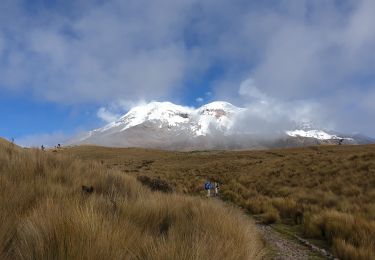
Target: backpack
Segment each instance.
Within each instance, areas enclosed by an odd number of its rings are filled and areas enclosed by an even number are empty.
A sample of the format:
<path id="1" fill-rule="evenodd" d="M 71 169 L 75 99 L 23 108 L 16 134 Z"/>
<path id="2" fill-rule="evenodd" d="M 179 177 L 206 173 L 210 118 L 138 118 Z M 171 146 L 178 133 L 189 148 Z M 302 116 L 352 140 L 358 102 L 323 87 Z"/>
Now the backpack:
<path id="1" fill-rule="evenodd" d="M 205 187 L 206 190 L 209 190 L 211 187 L 211 183 L 210 182 L 206 182 L 204 187 Z"/>

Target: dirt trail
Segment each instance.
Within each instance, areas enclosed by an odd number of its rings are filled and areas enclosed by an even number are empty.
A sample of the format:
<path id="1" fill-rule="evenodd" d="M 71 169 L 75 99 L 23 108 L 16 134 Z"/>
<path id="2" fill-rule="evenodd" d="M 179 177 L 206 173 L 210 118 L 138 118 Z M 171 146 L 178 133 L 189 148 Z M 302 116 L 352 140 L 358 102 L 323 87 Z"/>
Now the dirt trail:
<path id="1" fill-rule="evenodd" d="M 255 221 L 255 223 L 259 231 L 271 252 L 267 255 L 266 259 L 279 260 L 306 260 L 311 259 L 311 255 L 315 253 L 309 247 L 305 246 L 297 241 L 285 237 L 271 227 L 272 226 L 262 224 Z M 217 202 L 225 206 L 233 206 L 242 210 L 244 210 L 231 203 L 222 201 L 220 198 L 214 198 Z M 316 256 L 314 259 L 331 259 L 328 258 Z"/>
<path id="2" fill-rule="evenodd" d="M 265 225 L 261 224 L 257 224 L 257 227 L 264 239 L 267 244 L 271 249 L 273 253 L 270 257 L 271 259 L 280 260 L 305 260 L 309 259 L 310 250 L 304 246 L 296 242 L 289 239 L 283 237 L 276 231 L 272 227 Z"/>
<path id="3" fill-rule="evenodd" d="M 265 259 L 288 260 L 295 259 L 299 260 L 306 259 L 322 260 L 324 259 L 335 260 L 339 260 L 328 251 L 313 244 L 307 240 L 300 237 L 295 234 L 292 239 L 282 235 L 271 226 L 265 225 L 260 223 L 256 223 L 256 225 L 266 243 L 271 250 L 270 255 Z"/>

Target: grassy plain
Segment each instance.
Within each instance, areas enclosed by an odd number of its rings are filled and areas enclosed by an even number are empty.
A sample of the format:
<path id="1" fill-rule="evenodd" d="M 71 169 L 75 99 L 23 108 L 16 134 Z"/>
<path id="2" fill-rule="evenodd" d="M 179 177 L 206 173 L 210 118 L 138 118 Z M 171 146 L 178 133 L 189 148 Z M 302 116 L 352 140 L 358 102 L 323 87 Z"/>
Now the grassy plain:
<path id="1" fill-rule="evenodd" d="M 75 149 L 65 154 L 33 149 L 23 149 L 0 139 L 0 259 L 211 259 L 261 259 L 264 246 L 253 223 L 237 210 L 206 199 L 175 193 L 153 192 L 139 183 L 135 177 L 110 167 L 105 167 L 101 162 L 79 160 Z M 82 191 L 81 185 L 91 185 L 95 188 L 92 193 Z"/>
<path id="2" fill-rule="evenodd" d="M 206 180 L 221 182 L 221 197 L 245 209 L 265 223 L 287 225 L 292 230 L 298 230 L 303 236 L 323 245 L 327 245 L 335 255 L 341 259 L 375 259 L 375 145 L 341 146 L 327 145 L 313 147 L 256 151 L 209 151 L 173 152 L 139 149 L 119 149 L 89 146 L 74 147 L 60 151 L 60 153 L 68 153 L 85 160 L 94 160 L 110 169 L 115 169 L 134 176 L 146 176 L 168 182 L 178 193 L 204 195 L 203 184 Z"/>

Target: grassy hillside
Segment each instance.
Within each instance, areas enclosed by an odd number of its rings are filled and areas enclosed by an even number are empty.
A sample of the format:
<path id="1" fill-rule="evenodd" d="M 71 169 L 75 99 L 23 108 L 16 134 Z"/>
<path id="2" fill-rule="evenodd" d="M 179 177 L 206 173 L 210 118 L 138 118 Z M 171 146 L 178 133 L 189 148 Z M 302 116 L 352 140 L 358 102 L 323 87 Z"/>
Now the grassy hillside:
<path id="1" fill-rule="evenodd" d="M 0 137 L 0 145 L 4 146 L 8 146 L 11 145 L 11 141 L 10 143 L 9 141 L 5 139 Z"/>
<path id="2" fill-rule="evenodd" d="M 116 149 L 88 146 L 76 147 L 61 151 L 69 153 L 88 160 L 94 159 L 109 168 L 114 168 L 136 176 L 146 176 L 166 181 L 181 193 L 204 194 L 203 183 L 208 179 L 221 182 L 221 197 L 244 208 L 266 223 L 280 223 L 298 231 L 308 238 L 325 241 L 334 253 L 342 259 L 375 259 L 375 145 L 364 146 L 325 146 L 291 149 L 259 151 L 231 151 L 170 152 L 136 149 Z"/>
<path id="3" fill-rule="evenodd" d="M 141 185 L 134 177 L 115 170 L 105 168 L 101 163 L 91 162 L 83 162 L 68 155 L 31 149 L 20 149 L 6 142 L 1 142 L 0 150 L 0 259 L 209 259 L 210 257 L 218 259 L 260 259 L 262 254 L 263 245 L 256 232 L 254 225 L 244 216 L 237 211 L 208 200 L 174 193 L 168 194 L 153 192 Z M 82 192 L 81 185 L 94 186 L 93 192 Z"/>

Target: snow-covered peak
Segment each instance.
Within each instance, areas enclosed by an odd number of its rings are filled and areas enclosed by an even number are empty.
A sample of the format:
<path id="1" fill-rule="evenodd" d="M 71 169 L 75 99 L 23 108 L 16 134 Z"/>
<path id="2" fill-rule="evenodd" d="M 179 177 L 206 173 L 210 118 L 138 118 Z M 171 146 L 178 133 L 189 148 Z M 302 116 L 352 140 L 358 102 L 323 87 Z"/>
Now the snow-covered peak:
<path id="1" fill-rule="evenodd" d="M 120 130 L 122 131 L 134 126 L 139 125 L 145 122 L 150 121 L 157 121 L 161 123 L 160 127 L 165 124 L 169 127 L 175 126 L 181 123 L 185 123 L 189 120 L 189 116 L 193 110 L 193 109 L 187 107 L 176 105 L 170 102 L 151 102 L 147 104 L 134 107 L 130 111 L 115 122 L 110 124 L 103 128 L 103 130 L 116 126 L 122 125 L 124 127 Z"/>
<path id="2" fill-rule="evenodd" d="M 300 137 L 313 138 L 321 140 L 341 139 L 352 140 L 352 138 L 346 138 L 335 135 L 333 135 L 321 130 L 303 130 L 299 129 L 301 130 L 286 131 L 287 135 L 294 137 Z"/>
<path id="3" fill-rule="evenodd" d="M 130 114 L 136 115 L 141 117 L 146 116 L 160 116 L 162 117 L 166 115 L 180 113 L 180 112 L 185 113 L 189 113 L 193 110 L 192 109 L 187 107 L 177 105 L 170 102 L 155 102 L 155 101 L 144 105 L 140 105 L 133 108 L 125 115 L 122 117 L 126 117 Z"/>
<path id="4" fill-rule="evenodd" d="M 238 108 L 230 103 L 223 101 L 216 101 L 209 103 L 200 107 L 199 110 L 206 109 L 215 110 L 215 109 L 232 110 L 238 109 Z"/>
<path id="5" fill-rule="evenodd" d="M 129 117 L 138 122 L 139 121 L 158 119 L 170 119 L 176 116 L 186 118 L 185 114 L 188 114 L 192 112 L 191 108 L 176 105 L 170 102 L 152 102 L 145 105 L 141 105 L 133 108 L 119 120 L 124 119 L 130 118 Z"/>
<path id="6" fill-rule="evenodd" d="M 197 112 L 200 114 L 209 114 L 213 115 L 218 116 L 236 113 L 244 109 L 235 106 L 227 102 L 221 101 L 216 101 L 208 104 L 204 105 L 197 109 Z"/>
<path id="7" fill-rule="evenodd" d="M 216 101 L 202 106 L 196 110 L 197 120 L 197 124 L 194 130 L 196 133 L 196 135 L 202 135 L 204 136 L 212 133 L 212 130 L 227 133 L 231 130 L 235 120 L 236 115 L 240 112 L 244 110 L 244 109 L 235 106 L 227 102 L 221 101 Z"/>

